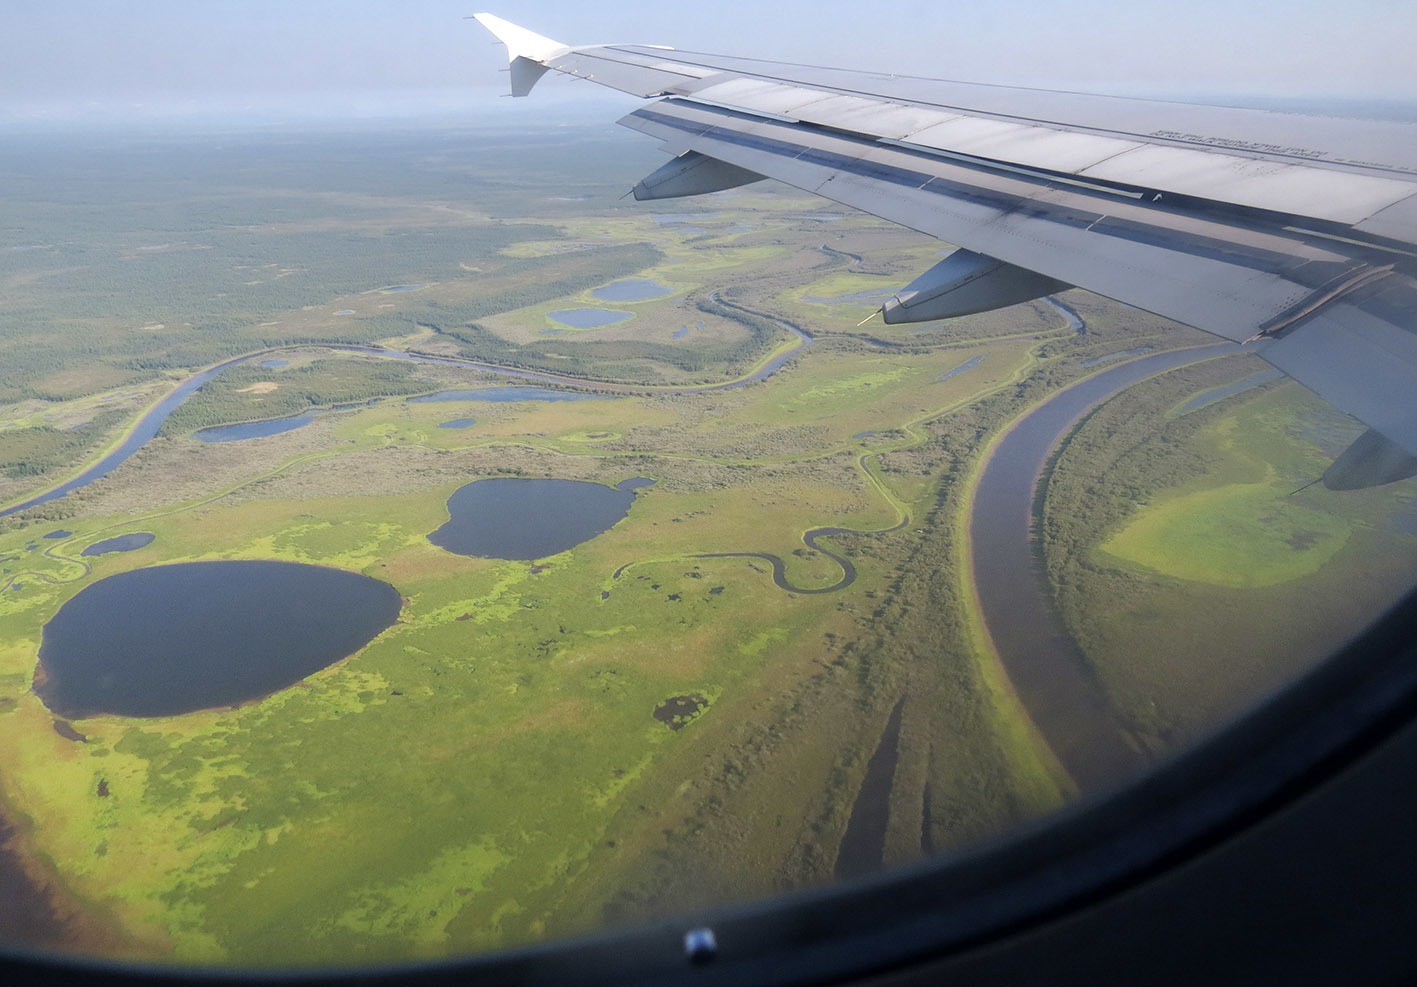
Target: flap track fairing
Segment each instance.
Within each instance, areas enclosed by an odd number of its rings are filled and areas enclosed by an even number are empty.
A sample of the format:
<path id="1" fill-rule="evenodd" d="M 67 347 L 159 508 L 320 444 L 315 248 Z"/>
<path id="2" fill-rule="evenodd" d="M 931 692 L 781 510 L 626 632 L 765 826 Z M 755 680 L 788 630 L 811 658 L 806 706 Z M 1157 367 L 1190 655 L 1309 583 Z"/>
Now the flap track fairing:
<path id="1" fill-rule="evenodd" d="M 1322 478 L 1325 487 L 1334 491 L 1363 489 L 1417 476 L 1417 458 L 1372 428 L 1360 435 L 1328 468 Z"/>
<path id="2" fill-rule="evenodd" d="M 1073 285 L 966 249 L 958 249 L 913 281 L 886 303 L 881 313 L 886 324 L 914 323 L 961 316 L 997 309 L 1068 289 Z"/>
<path id="3" fill-rule="evenodd" d="M 764 176 L 757 173 L 694 151 L 689 151 L 668 162 L 635 185 L 632 193 L 637 201 L 690 196 L 725 190 L 763 180 Z"/>

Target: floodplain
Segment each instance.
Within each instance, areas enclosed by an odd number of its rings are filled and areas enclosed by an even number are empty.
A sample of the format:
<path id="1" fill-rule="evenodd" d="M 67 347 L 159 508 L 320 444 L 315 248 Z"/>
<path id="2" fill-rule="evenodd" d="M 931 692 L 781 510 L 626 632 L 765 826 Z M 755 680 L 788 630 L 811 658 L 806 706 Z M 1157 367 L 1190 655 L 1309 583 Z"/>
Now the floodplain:
<path id="1" fill-rule="evenodd" d="M 660 208 L 616 199 L 659 160 L 638 140 L 586 127 L 532 135 L 449 128 L 426 132 L 114 138 L 86 171 L 63 136 L 45 135 L 0 155 L 16 217 L 0 239 L 0 283 L 14 303 L 0 319 L 0 512 L 65 483 L 123 441 L 174 387 L 230 360 L 111 473 L 50 502 L 0 517 L 0 792 L 9 826 L 8 851 L 54 919 L 48 946 L 114 955 L 226 965 L 384 962 L 505 947 L 802 887 L 967 846 L 1062 805 L 1078 791 L 1011 688 L 973 600 L 967 527 L 972 485 L 995 439 L 1050 394 L 1136 352 L 1204 345 L 1211 337 L 1078 291 L 1063 296 L 1076 318 L 1045 302 L 919 327 L 857 324 L 949 247 L 767 183 Z M 1355 425 L 1273 381 L 1180 414 L 1182 404 L 1241 377 L 1205 363 L 1132 388 L 1091 414 L 1063 446 L 1039 513 L 1060 612 L 1148 758 L 1155 759 L 1314 660 L 1316 650 L 1184 646 L 1164 658 L 1138 657 L 1161 612 L 1179 626 L 1188 606 L 1263 614 L 1241 634 L 1260 641 L 1297 600 L 1346 584 L 1381 542 L 1373 583 L 1398 588 L 1417 574 L 1411 482 L 1347 501 L 1328 493 L 1281 501 Z M 44 628 L 89 586 L 154 567 L 221 561 L 292 562 L 361 574 L 396 590 L 399 618 L 367 644 L 276 692 L 173 716 L 59 715 L 44 703 Z M 608 528 L 547 555 L 517 560 L 446 550 L 433 542 L 458 491 L 492 480 L 555 480 L 637 491 Z M 199 430 L 296 417 L 302 427 L 204 443 Z M 580 309 L 618 316 L 583 328 L 557 317 Z M 1099 495 L 1099 461 L 1133 469 Z M 1237 668 L 1213 695 L 1214 666 Z M 1106 417 L 1134 424 L 1092 437 Z"/>

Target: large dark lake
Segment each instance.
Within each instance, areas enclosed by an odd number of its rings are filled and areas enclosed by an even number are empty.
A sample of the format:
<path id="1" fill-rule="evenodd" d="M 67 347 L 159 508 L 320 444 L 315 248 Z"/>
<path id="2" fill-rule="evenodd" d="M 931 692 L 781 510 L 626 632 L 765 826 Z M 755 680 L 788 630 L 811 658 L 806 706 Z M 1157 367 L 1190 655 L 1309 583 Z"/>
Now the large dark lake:
<path id="1" fill-rule="evenodd" d="M 430 542 L 449 551 L 462 555 L 517 560 L 532 560 L 558 554 L 584 542 L 609 529 L 627 514 L 637 489 L 654 482 L 643 478 L 629 479 L 613 487 L 591 482 L 556 479 L 495 478 L 475 481 L 457 490 L 448 501 L 450 520 L 428 536 Z"/>
<path id="2" fill-rule="evenodd" d="M 36 690 L 50 710 L 69 718 L 105 713 L 143 717 L 164 716 L 242 703 L 280 690 L 360 649 L 398 618 L 402 599 L 391 585 L 359 574 L 330 568 L 275 561 L 217 561 L 157 566 L 121 573 L 94 583 L 65 604 L 44 628 Z"/>

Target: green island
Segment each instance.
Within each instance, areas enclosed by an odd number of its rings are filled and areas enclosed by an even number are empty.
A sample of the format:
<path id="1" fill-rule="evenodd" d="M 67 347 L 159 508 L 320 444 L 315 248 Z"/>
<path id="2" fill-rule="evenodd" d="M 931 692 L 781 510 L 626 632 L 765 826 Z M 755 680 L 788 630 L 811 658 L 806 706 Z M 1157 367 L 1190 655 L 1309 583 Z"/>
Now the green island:
<path id="1" fill-rule="evenodd" d="M 825 883 L 862 867 L 841 851 L 853 819 L 874 816 L 882 832 L 866 870 L 966 847 L 1062 806 L 1078 792 L 1017 697 L 984 628 L 971 583 L 967 521 L 979 472 L 998 436 L 1048 396 L 1134 350 L 1204 345 L 1207 335 L 1077 290 L 1063 295 L 1085 332 L 1044 301 L 922 327 L 857 324 L 949 247 L 775 185 L 650 207 L 617 198 L 659 155 L 631 137 L 591 128 L 527 134 L 471 127 L 424 132 L 115 137 L 102 155 L 76 156 L 77 137 L 38 134 L 0 152 L 6 219 L 0 238 L 0 512 L 68 481 L 124 442 L 147 411 L 193 374 L 235 358 L 113 472 L 62 497 L 0 517 L 0 789 L 9 851 L 54 919 L 41 945 L 130 958 L 235 966 L 373 963 L 502 948 Z M 1263 367 L 1245 356 L 1211 360 L 1155 377 L 1102 403 L 1069 435 L 1049 468 L 1038 528 L 1059 612 L 1140 749 L 1157 760 L 1300 672 L 1417 576 L 1417 488 L 1411 481 L 1348 495 L 1301 487 L 1361 427 L 1283 379 L 1185 407 Z M 215 560 L 273 560 L 339 568 L 390 583 L 403 601 L 398 621 L 354 654 L 257 701 L 166 717 L 56 716 L 35 693 L 44 625 L 89 585 L 140 567 Z M 456 489 L 493 477 L 652 482 L 611 529 L 558 554 L 525 562 L 454 554 L 429 543 Z M 203 442 L 199 429 L 315 413 L 300 428 L 241 441 Z M 862 783 L 878 749 L 888 747 L 889 795 L 867 806 Z M 83 556 L 95 543 L 139 531 L 154 538 L 136 551 Z M 592 399 L 480 398 L 476 391 L 514 386 Z M 652 281 L 641 300 L 617 300 L 605 287 Z M 580 329 L 577 309 L 625 317 Z M 474 391 L 452 402 L 408 400 L 445 391 Z"/>

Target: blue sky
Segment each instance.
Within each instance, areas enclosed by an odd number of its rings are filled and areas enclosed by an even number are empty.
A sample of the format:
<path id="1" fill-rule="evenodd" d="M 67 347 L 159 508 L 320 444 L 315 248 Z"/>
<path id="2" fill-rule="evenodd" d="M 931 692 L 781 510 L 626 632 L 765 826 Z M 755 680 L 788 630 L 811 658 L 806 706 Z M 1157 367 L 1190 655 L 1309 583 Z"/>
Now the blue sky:
<path id="1" fill-rule="evenodd" d="M 425 110 L 492 114 L 511 111 L 510 99 L 500 99 L 502 52 L 468 15 L 483 8 L 567 43 L 636 42 L 967 80 L 1145 94 L 1221 94 L 1417 98 L 1417 5 L 1407 0 L 1259 0 L 1179 0 L 1159 6 L 1097 0 L 990 0 L 989 4 L 882 0 L 868 2 L 721 0 L 691 6 L 638 2 L 600 4 L 567 0 L 150 0 L 8 0 L 0 47 L 0 124 L 21 119 L 244 113 L 277 117 L 327 113 L 400 115 Z M 580 100 L 597 92 L 585 83 L 559 79 L 537 94 L 548 108 Z"/>

